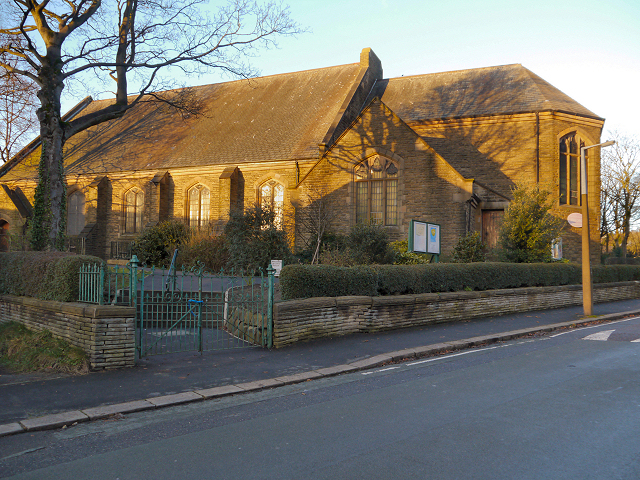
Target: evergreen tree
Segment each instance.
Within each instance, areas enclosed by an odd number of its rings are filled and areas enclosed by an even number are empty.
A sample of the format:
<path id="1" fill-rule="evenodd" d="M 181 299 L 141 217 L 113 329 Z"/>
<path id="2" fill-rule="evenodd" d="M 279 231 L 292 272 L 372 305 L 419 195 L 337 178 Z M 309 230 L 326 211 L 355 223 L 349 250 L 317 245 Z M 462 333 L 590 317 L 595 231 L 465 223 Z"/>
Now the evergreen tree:
<path id="1" fill-rule="evenodd" d="M 560 234 L 564 227 L 564 220 L 554 216 L 548 212 L 554 206 L 550 191 L 541 188 L 537 185 L 533 186 L 518 184 L 513 190 L 513 199 L 506 211 L 500 230 L 499 241 L 505 252 L 506 258 L 509 262 L 523 263 L 547 262 L 551 260 L 551 244 Z"/>

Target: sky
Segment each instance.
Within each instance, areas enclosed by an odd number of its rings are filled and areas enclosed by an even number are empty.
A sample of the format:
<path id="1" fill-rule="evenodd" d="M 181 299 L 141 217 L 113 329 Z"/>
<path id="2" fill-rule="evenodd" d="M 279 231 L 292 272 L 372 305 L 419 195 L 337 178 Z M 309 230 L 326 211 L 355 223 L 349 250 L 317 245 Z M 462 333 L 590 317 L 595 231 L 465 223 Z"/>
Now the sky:
<path id="1" fill-rule="evenodd" d="M 605 131 L 616 130 L 624 134 L 640 136 L 640 0 L 529 0 L 289 0 L 291 17 L 310 31 L 296 36 L 279 39 L 279 48 L 263 51 L 252 62 L 263 76 L 358 62 L 361 50 L 370 46 L 382 62 L 385 78 L 520 63 L 605 120 Z M 230 80 L 213 74 L 187 80 L 192 86 Z M 216 0 L 211 2 L 212 8 L 222 3 Z"/>

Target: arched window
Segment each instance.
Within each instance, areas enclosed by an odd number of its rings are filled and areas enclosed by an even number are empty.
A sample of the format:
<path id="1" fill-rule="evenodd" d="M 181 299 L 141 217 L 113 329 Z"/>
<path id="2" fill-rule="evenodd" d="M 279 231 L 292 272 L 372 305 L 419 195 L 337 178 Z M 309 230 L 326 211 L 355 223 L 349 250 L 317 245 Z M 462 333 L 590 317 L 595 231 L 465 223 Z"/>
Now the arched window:
<path id="1" fill-rule="evenodd" d="M 200 228 L 208 223 L 210 214 L 210 190 L 200 184 L 198 184 L 189 189 L 188 194 L 188 202 L 189 206 L 188 223 L 190 226 Z"/>
<path id="2" fill-rule="evenodd" d="M 585 142 L 581 139 L 577 133 L 573 132 L 561 138 L 559 144 L 559 203 L 562 205 L 573 205 L 577 206 L 581 205 L 580 191 L 580 148 L 585 146 Z"/>
<path id="3" fill-rule="evenodd" d="M 260 190 L 260 203 L 263 209 L 271 209 L 275 214 L 275 218 L 274 223 L 277 229 L 281 229 L 283 225 L 284 215 L 284 186 L 274 180 L 270 180 L 263 185 Z"/>
<path id="4" fill-rule="evenodd" d="M 355 167 L 356 205 L 356 222 L 360 223 L 371 222 L 386 225 L 397 225 L 397 203 L 398 169 L 396 163 L 389 159 L 376 155 L 367 159 Z"/>
<path id="5" fill-rule="evenodd" d="M 67 233 L 72 236 L 79 235 L 85 224 L 85 196 L 81 191 L 77 191 L 68 196 L 67 215 Z"/>
<path id="6" fill-rule="evenodd" d="M 144 196 L 142 191 L 138 188 L 134 187 L 125 193 L 124 201 L 125 221 L 125 233 L 139 233 L 142 229 L 142 217 L 144 201 Z"/>

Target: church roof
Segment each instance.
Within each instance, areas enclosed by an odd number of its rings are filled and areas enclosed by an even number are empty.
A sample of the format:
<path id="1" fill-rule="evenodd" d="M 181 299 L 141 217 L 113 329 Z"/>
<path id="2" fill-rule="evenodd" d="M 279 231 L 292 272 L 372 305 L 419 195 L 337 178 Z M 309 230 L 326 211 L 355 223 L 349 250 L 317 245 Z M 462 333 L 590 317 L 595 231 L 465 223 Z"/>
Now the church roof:
<path id="1" fill-rule="evenodd" d="M 424 120 L 434 120 L 467 117 L 548 111 L 558 111 L 593 118 L 601 118 L 520 64 L 509 65 L 385 79 L 378 82 L 370 97 L 377 96 L 406 122 L 410 125 Z"/>
<path id="2" fill-rule="evenodd" d="M 65 145 L 65 170 L 68 175 L 97 174 L 118 171 L 162 169 L 190 166 L 317 158 L 318 147 L 329 130 L 360 73 L 360 63 L 345 65 L 195 87 L 189 90 L 201 102 L 201 114 L 185 117 L 175 109 L 151 103 L 142 103 L 130 110 L 121 118 L 95 126 L 72 137 Z M 2 177 L 2 181 L 35 178 L 39 156 L 39 147 Z M 102 108 L 112 100 L 98 100 L 90 103 L 80 115 Z M 174 99 L 183 91 L 177 90 L 165 94 Z"/>

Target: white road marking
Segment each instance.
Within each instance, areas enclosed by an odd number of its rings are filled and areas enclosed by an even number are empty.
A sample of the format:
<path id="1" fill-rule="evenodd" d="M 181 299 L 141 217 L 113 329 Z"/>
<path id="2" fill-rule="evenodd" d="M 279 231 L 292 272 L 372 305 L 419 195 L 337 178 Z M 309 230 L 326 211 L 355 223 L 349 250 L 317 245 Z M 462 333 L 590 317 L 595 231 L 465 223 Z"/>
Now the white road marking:
<path id="1" fill-rule="evenodd" d="M 393 366 L 395 367 L 388 367 L 383 369 L 366 372 L 361 372 L 362 375 L 369 375 L 374 373 L 378 373 L 387 371 L 402 368 L 398 366 Z"/>
<path id="2" fill-rule="evenodd" d="M 480 349 L 475 349 L 466 351 L 459 353 L 442 356 L 431 358 L 424 360 L 419 361 L 406 364 L 406 366 L 412 366 L 425 363 L 436 361 L 468 354 L 472 353 L 476 353 L 484 351 L 489 350 L 500 348 L 507 345 L 497 346 Z"/>
<path id="3" fill-rule="evenodd" d="M 640 337 L 639 339 L 633 340 L 632 339 L 631 343 L 640 343 Z"/>
<path id="4" fill-rule="evenodd" d="M 603 331 L 592 334 L 585 337 L 582 339 L 585 340 L 606 341 L 611 335 L 615 330 L 606 330 L 608 331 Z"/>
<path id="5" fill-rule="evenodd" d="M 570 333 L 572 333 L 586 329 L 598 328 L 604 326 L 601 324 L 597 325 L 589 326 L 573 329 L 553 335 L 548 337 L 549 338 L 553 338 Z M 636 320 L 640 318 L 640 317 L 631 317 L 633 318 L 622 319 L 617 321 L 607 322 L 607 325 L 611 325 L 632 320 Z"/>

